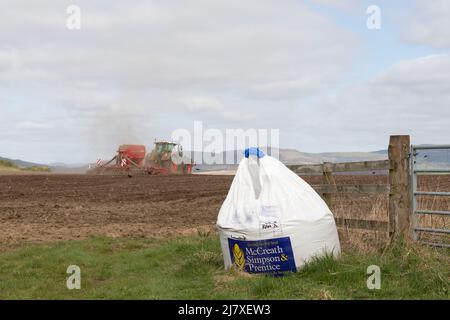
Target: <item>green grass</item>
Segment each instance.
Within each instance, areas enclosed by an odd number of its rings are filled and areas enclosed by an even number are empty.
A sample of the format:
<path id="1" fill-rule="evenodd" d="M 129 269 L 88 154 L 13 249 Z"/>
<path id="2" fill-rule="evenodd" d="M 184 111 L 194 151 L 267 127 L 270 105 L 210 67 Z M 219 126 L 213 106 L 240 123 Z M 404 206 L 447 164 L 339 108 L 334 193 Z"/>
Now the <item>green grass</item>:
<path id="1" fill-rule="evenodd" d="M 24 167 L 20 167 L 13 163 L 13 162 L 6 160 L 0 160 L 0 170 L 15 171 L 22 171 L 41 172 L 50 172 L 51 170 L 49 167 L 45 166 L 38 166 Z"/>
<path id="2" fill-rule="evenodd" d="M 10 161 L 4 160 L 0 160 L 0 169 L 3 170 L 19 171 L 20 169 L 19 167 L 12 162 Z"/>
<path id="3" fill-rule="evenodd" d="M 11 252 L 0 253 L 0 299 L 220 299 L 445 299 L 449 299 L 449 252 L 407 245 L 400 241 L 377 254 L 345 254 L 337 261 L 328 257 L 313 262 L 297 273 L 282 278 L 248 275 L 237 272 L 224 271 L 219 243 L 216 236 L 200 235 L 167 240 L 94 238 L 82 240 L 24 247 Z M 74 264 L 81 268 L 81 290 L 70 290 L 66 289 L 67 267 Z M 381 290 L 369 290 L 366 285 L 367 277 L 366 270 L 369 265 L 378 265 L 381 269 Z"/>
<path id="4" fill-rule="evenodd" d="M 49 167 L 45 166 L 32 166 L 30 167 L 23 168 L 20 170 L 24 171 L 39 172 L 51 172 L 51 169 Z"/>

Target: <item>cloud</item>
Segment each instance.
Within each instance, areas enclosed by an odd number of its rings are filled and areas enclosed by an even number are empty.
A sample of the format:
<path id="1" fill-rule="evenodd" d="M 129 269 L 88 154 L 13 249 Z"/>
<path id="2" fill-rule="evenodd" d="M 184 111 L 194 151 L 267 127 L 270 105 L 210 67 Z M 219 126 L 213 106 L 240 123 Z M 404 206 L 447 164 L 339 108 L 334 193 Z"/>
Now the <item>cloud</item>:
<path id="1" fill-rule="evenodd" d="M 407 15 L 404 21 L 405 28 L 404 31 L 404 38 L 412 43 L 431 46 L 437 48 L 450 48 L 450 2 L 447 0 L 437 0 L 433 1 L 421 0 L 417 0 L 412 14 Z"/>
<path id="2" fill-rule="evenodd" d="M 308 96 L 327 88 L 326 80 L 316 76 L 308 74 L 308 78 L 302 76 L 300 79 L 274 82 L 268 82 L 263 84 L 252 86 L 249 91 L 249 94 L 255 98 L 264 99 L 273 99 L 277 100 L 297 98 L 303 96 Z"/>
<path id="3" fill-rule="evenodd" d="M 230 102 L 227 103 L 227 106 L 224 106 L 222 102 L 217 99 L 211 97 L 201 96 L 189 96 L 181 98 L 179 102 L 183 105 L 186 110 L 195 115 L 198 119 L 202 119 L 206 120 L 217 117 L 228 121 L 237 122 L 248 121 L 256 118 L 256 114 L 247 110 L 243 110 L 238 108 L 238 106 L 234 105 Z"/>
<path id="4" fill-rule="evenodd" d="M 326 141 L 326 144 L 321 144 L 323 150 L 350 150 L 356 146 L 365 146 L 360 149 L 371 150 L 385 148 L 389 134 L 412 134 L 414 143 L 446 143 L 450 134 L 450 127 L 448 123 L 450 116 L 450 55 L 434 55 L 413 59 L 401 61 L 393 65 L 365 83 L 349 85 L 337 93 L 309 104 L 305 109 L 296 113 L 297 123 L 289 125 L 300 135 L 315 132 L 315 138 L 319 141 Z M 316 149 L 315 140 L 303 142 L 306 149 Z M 385 136 L 385 142 L 381 140 Z"/>
<path id="5" fill-rule="evenodd" d="M 215 112 L 219 111 L 222 107 L 221 103 L 216 99 L 212 98 L 195 96 L 193 97 L 188 97 L 181 99 L 181 103 L 182 103 L 186 106 L 188 111 L 195 112 L 200 112 L 204 111 L 208 112 L 212 111 Z"/>
<path id="6" fill-rule="evenodd" d="M 136 1 L 131 4 L 119 1 L 95 2 L 84 0 L 76 1 L 81 9 L 81 30 L 66 29 L 67 7 L 73 2 L 44 0 L 34 3 L 18 0 L 3 6 L 0 15 L 0 88 L 10 104 L 2 106 L 21 121 L 21 113 L 14 110 L 20 102 L 40 106 L 39 122 L 44 122 L 55 114 L 63 118 L 49 130 L 35 136 L 35 144 L 48 145 L 54 143 L 62 146 L 57 158 L 77 154 L 77 162 L 92 157 L 90 149 L 109 148 L 124 140 L 152 141 L 153 137 L 169 137 L 172 129 L 190 125 L 193 119 L 207 121 L 224 127 L 264 125 L 269 125 L 276 118 L 281 118 L 280 112 L 291 108 L 295 100 L 319 94 L 339 81 L 359 52 L 360 39 L 349 31 L 338 26 L 333 20 L 297 1 L 220 0 L 172 1 Z M 19 145 L 25 146 L 29 142 L 24 135 L 17 133 L 10 147 L 3 149 L 18 156 Z M 41 161 L 59 161 L 65 159 L 47 159 L 54 155 L 43 153 L 36 158 Z M 9 133 L 18 132 L 9 124 Z"/>
<path id="7" fill-rule="evenodd" d="M 330 20 L 293 1 L 288 1 L 282 4 L 275 1 L 254 1 L 200 1 L 188 7 L 184 1 L 155 1 L 149 2 L 139 1 L 132 6 L 117 2 L 110 6 L 95 6 L 85 0 L 79 3 L 82 10 L 82 31 L 70 31 L 65 28 L 65 7 L 48 5 L 36 6 L 33 15 L 21 13 L 20 4 L 8 6 L 5 14 L 9 14 L 8 27 L 2 33 L 8 45 L 0 53 L 0 65 L 5 71 L 0 79 L 4 83 L 19 81 L 41 82 L 50 84 L 62 81 L 63 85 L 82 86 L 90 82 L 101 88 L 117 85 L 121 90 L 190 90 L 194 89 L 213 90 L 234 90 L 242 94 L 250 91 L 257 94 L 258 90 L 253 89 L 283 83 L 298 83 L 302 93 L 318 87 L 317 81 L 331 81 L 338 77 L 345 64 L 351 62 L 351 48 L 357 47 L 357 39 L 350 33 L 340 29 Z M 311 76 L 313 83 L 308 83 Z"/>
<path id="8" fill-rule="evenodd" d="M 18 123 L 17 123 L 15 127 L 18 129 L 22 129 L 26 130 L 30 129 L 33 130 L 48 129 L 51 127 L 50 125 L 46 123 L 42 123 L 33 121 L 22 121 Z"/>
<path id="9" fill-rule="evenodd" d="M 364 5 L 361 1 L 357 0 L 312 0 L 312 4 L 313 3 L 320 5 L 326 6 L 347 12 L 356 12 L 359 7 L 363 5 Z"/>

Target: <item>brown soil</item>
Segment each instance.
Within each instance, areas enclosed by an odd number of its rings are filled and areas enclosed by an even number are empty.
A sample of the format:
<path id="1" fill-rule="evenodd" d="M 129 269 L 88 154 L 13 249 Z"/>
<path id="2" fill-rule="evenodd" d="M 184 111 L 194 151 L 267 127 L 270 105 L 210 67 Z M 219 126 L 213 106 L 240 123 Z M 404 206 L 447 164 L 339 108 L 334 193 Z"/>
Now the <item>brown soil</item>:
<path id="1" fill-rule="evenodd" d="M 233 176 L 209 175 L 165 176 L 135 176 L 131 178 L 124 176 L 56 175 L 0 175 L 0 249 L 30 243 L 36 243 L 85 238 L 92 235 L 101 235 L 115 237 L 129 236 L 138 237 L 167 237 L 214 230 L 218 212 L 231 184 Z M 368 219 L 388 221 L 387 209 L 388 199 L 387 195 L 352 195 L 334 195 L 331 208 L 336 217 Z M 367 239 L 366 243 L 385 243 L 386 233 L 364 232 L 342 228 L 340 232 L 341 241 L 355 243 L 361 246 L 362 240 Z M 335 184 L 387 184 L 387 176 L 335 175 Z M 426 177 L 419 180 L 422 190 L 449 191 L 450 185 L 449 176 L 443 177 Z M 450 210 L 450 199 L 420 199 L 419 208 L 438 210 Z M 421 225 L 448 228 L 448 220 L 441 217 L 421 217 Z M 322 177 L 305 175 L 304 179 L 311 184 L 320 184 Z"/>
<path id="2" fill-rule="evenodd" d="M 218 212 L 231 184 L 233 176 L 209 176 L 201 175 L 179 176 L 145 176 L 129 178 L 125 176 L 54 175 L 24 175 L 22 176 L 0 176 L 0 241 L 2 247 L 28 243 L 34 243 L 84 238 L 92 235 L 148 237 L 156 236 L 160 237 L 178 235 L 214 228 Z"/>

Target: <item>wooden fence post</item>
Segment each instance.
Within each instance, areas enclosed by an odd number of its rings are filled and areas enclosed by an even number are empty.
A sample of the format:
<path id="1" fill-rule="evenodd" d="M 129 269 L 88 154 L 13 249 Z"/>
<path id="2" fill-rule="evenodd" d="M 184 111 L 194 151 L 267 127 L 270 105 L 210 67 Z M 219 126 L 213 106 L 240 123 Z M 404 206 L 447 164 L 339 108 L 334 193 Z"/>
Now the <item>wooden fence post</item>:
<path id="1" fill-rule="evenodd" d="M 391 238 L 397 235 L 402 235 L 406 237 L 410 236 L 410 230 L 411 198 L 410 194 L 411 190 L 410 186 L 410 166 L 409 162 L 410 150 L 410 137 L 407 135 L 400 135 L 398 136 L 391 136 L 388 151 L 390 163 L 389 178 L 390 187 L 389 202 L 389 234 Z"/>
<path id="2" fill-rule="evenodd" d="M 332 163 L 326 162 L 323 163 L 323 168 L 322 183 L 325 185 L 333 185 L 332 167 Z M 322 193 L 322 197 L 326 203 L 329 207 L 331 206 L 332 198 L 332 194 L 330 193 L 324 193 L 326 192 Z"/>

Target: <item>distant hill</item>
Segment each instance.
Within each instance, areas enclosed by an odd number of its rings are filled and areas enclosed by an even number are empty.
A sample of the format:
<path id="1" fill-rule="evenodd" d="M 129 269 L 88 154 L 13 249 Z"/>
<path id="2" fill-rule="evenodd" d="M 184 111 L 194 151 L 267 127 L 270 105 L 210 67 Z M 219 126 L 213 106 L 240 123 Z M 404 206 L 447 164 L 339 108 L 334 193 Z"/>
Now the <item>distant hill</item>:
<path id="1" fill-rule="evenodd" d="M 416 156 L 416 160 L 418 164 L 435 164 L 433 165 L 440 164 L 450 164 L 450 150 L 446 149 L 432 149 L 430 150 L 418 150 Z M 373 153 L 386 155 L 387 158 L 388 150 L 381 150 L 373 152 Z M 430 146 L 428 145 L 418 145 L 421 146 Z"/>
<path id="2" fill-rule="evenodd" d="M 63 163 L 43 164 L 25 161 L 18 159 L 13 159 L 2 157 L 0 157 L 0 161 L 4 161 L 4 164 L 9 163 L 13 164 L 13 166 L 6 165 L 2 165 L 3 170 L 13 170 L 18 171 L 16 170 L 27 171 L 48 171 L 48 168 L 51 172 L 58 173 L 82 173 L 87 170 L 88 165 L 78 164 L 80 165 L 74 164 L 70 164 L 68 165 Z"/>
<path id="3" fill-rule="evenodd" d="M 382 154 L 370 152 L 340 152 L 318 153 L 306 153 L 295 150 L 284 149 L 280 149 L 279 153 L 280 159 L 283 163 L 288 164 L 314 164 L 326 162 L 344 162 L 365 161 L 369 161 L 382 160 L 387 159 L 387 154 Z"/>
<path id="4" fill-rule="evenodd" d="M 87 166 L 87 164 L 81 163 L 71 163 L 69 164 L 61 162 L 55 162 L 57 163 L 53 163 L 47 164 L 51 167 L 56 167 L 69 168 L 71 169 L 85 167 Z"/>
<path id="5" fill-rule="evenodd" d="M 373 151 L 372 153 L 380 154 L 384 154 L 388 155 L 388 150 L 379 150 L 377 151 Z"/>
<path id="6" fill-rule="evenodd" d="M 418 163 L 445 163 L 449 164 L 450 162 L 450 150 L 437 149 L 435 150 L 418 150 L 416 155 L 416 159 Z"/>
<path id="7" fill-rule="evenodd" d="M 278 149 L 279 160 L 286 164 L 316 164 L 326 162 L 344 162 L 367 161 L 383 160 L 388 158 L 388 150 L 379 150 L 371 152 L 339 152 L 309 153 L 303 152 L 293 149 Z M 44 166 L 50 167 L 52 172 L 61 173 L 82 173 L 88 168 L 88 164 L 70 164 L 60 163 L 42 164 L 24 161 L 23 160 L 0 157 L 0 160 L 5 160 L 10 162 L 21 168 L 43 167 Z M 243 157 L 243 150 L 237 150 L 223 152 L 218 154 L 217 158 L 222 160 L 222 164 L 197 164 L 194 170 L 224 170 L 235 169 L 240 161 Z M 423 150 L 416 155 L 418 164 L 430 166 L 443 165 L 450 165 L 450 150 Z M 204 160 L 206 153 L 196 152 L 188 152 L 188 155 L 195 161 L 196 157 L 203 157 Z M 268 154 L 272 154 L 276 153 L 277 149 L 267 150 L 262 149 Z M 233 164 L 226 164 L 227 157 L 234 159 Z"/>
<path id="8" fill-rule="evenodd" d="M 0 156 L 0 160 L 8 161 L 14 164 L 19 167 L 27 168 L 39 166 L 46 166 L 45 164 L 41 164 L 30 162 L 25 161 L 17 159 L 13 159 L 5 158 Z"/>
<path id="9" fill-rule="evenodd" d="M 49 167 L 48 166 L 40 165 L 29 165 L 33 163 L 28 162 L 20 161 L 15 160 L 15 161 L 7 159 L 8 158 L 1 158 L 0 161 L 0 172 L 3 173 L 10 173 L 33 172 L 49 172 L 51 171 Z M 21 165 L 19 164 L 25 164 L 28 166 Z"/>
<path id="10" fill-rule="evenodd" d="M 366 161 L 382 160 L 387 159 L 387 153 L 367 152 L 342 152 L 320 153 L 307 153 L 292 149 L 279 149 L 278 154 L 280 161 L 287 165 L 300 164 L 316 164 L 326 162 L 343 162 Z M 197 170 L 226 170 L 235 168 L 237 164 L 200 164 L 195 166 Z M 217 158 L 222 159 L 222 163 L 226 163 L 226 159 L 235 159 L 235 163 L 238 163 L 243 157 L 243 150 L 238 150 L 236 151 L 229 151 L 218 154 Z M 200 157 L 202 153 L 194 152 L 190 156 L 195 160 L 195 156 Z M 273 150 L 264 150 L 267 154 L 271 154 L 272 151 L 272 156 L 277 149 Z"/>

